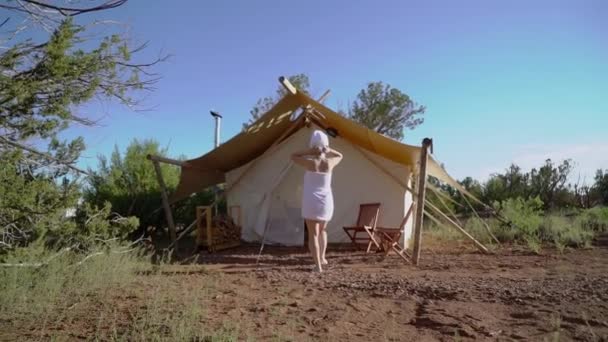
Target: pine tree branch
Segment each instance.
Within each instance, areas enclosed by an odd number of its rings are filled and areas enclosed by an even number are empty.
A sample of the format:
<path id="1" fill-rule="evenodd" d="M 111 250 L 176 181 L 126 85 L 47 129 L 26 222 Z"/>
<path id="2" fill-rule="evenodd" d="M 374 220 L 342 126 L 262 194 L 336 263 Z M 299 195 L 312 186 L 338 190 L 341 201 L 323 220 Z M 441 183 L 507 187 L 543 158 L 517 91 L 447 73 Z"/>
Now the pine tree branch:
<path id="1" fill-rule="evenodd" d="M 5 144 L 24 150 L 29 152 L 43 157 L 49 160 L 57 163 L 67 167 L 77 172 L 87 175 L 92 175 L 86 171 L 71 165 L 67 162 L 54 157 L 47 153 L 41 152 L 37 150 L 19 143 L 12 141 L 0 136 L 0 141 Z"/>

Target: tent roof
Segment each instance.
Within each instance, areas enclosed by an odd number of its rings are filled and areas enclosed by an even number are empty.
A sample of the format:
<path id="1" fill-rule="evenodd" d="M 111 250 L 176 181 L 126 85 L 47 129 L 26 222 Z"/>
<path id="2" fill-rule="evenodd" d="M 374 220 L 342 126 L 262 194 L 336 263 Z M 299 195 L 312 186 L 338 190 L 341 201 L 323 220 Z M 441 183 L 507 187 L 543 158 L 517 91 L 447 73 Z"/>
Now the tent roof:
<path id="1" fill-rule="evenodd" d="M 421 147 L 404 144 L 396 140 L 384 136 L 357 123 L 337 113 L 301 92 L 287 94 L 272 108 L 246 130 L 235 136 L 215 149 L 200 157 L 186 161 L 183 165 L 179 185 L 171 197 L 172 202 L 184 198 L 209 186 L 225 182 L 225 173 L 246 164 L 262 155 L 273 145 L 279 143 L 304 126 L 305 118 L 324 128 L 332 128 L 337 131 L 339 137 L 345 139 L 354 145 L 384 157 L 397 163 L 414 168 L 419 158 Z M 457 184 L 439 165 L 431 156 L 427 168 L 429 174 L 449 184 Z M 304 115 L 296 116 L 298 110 L 303 110 Z"/>

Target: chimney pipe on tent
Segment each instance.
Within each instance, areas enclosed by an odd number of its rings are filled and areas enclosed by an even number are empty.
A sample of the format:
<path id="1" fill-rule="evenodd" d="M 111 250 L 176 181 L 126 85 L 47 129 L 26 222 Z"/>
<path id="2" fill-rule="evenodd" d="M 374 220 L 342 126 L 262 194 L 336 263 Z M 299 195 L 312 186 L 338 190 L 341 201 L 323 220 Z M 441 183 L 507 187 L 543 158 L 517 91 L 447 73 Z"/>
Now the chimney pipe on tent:
<path id="1" fill-rule="evenodd" d="M 217 112 L 212 110 L 211 109 L 210 114 L 214 117 L 215 121 L 215 148 L 219 147 L 220 143 L 220 129 L 222 116 Z"/>

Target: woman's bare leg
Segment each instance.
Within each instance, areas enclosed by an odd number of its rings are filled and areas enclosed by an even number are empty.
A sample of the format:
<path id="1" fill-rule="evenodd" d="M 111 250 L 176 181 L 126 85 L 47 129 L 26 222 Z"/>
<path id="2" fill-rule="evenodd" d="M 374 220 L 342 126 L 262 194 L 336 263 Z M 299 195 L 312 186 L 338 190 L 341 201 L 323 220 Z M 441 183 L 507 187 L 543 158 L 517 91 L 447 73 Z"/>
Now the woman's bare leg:
<path id="1" fill-rule="evenodd" d="M 319 235 L 320 225 L 318 221 L 306 220 L 307 230 L 308 228 L 309 242 L 308 240 L 309 249 L 312 255 L 314 263 L 315 263 L 317 271 L 322 272 L 321 261 L 320 249 L 319 242 Z"/>
<path id="2" fill-rule="evenodd" d="M 324 265 L 328 264 L 328 262 L 326 259 L 326 253 L 327 245 L 328 241 L 326 228 L 327 226 L 327 222 L 322 220 L 319 224 L 320 233 L 319 234 L 320 256 L 321 264 Z"/>

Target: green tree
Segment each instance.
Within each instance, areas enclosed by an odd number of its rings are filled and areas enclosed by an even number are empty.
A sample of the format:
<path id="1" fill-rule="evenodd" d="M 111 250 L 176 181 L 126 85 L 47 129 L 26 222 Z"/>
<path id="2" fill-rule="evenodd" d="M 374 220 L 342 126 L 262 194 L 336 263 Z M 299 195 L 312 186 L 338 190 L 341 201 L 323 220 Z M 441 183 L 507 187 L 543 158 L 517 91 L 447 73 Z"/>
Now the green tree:
<path id="1" fill-rule="evenodd" d="M 251 116 L 250 120 L 245 124 L 244 123 L 244 128 L 250 125 L 260 118 L 263 114 L 270 110 L 282 97 L 286 95 L 286 90 L 281 86 L 279 86 L 276 91 L 275 96 L 269 96 L 258 99 L 258 100 L 250 112 Z M 299 90 L 304 92 L 308 94 L 309 92 L 310 84 L 308 76 L 303 73 L 287 77 L 291 84 L 295 86 Z"/>
<path id="2" fill-rule="evenodd" d="M 519 166 L 513 164 L 501 174 L 494 174 L 484 185 L 484 189 L 482 198 L 486 203 L 499 202 L 509 199 L 521 197 L 523 199 L 527 199 L 537 197 L 543 202 L 545 209 L 558 208 L 562 208 L 576 205 L 576 197 L 573 190 L 566 183 L 572 170 L 572 162 L 569 160 L 564 160 L 561 164 L 555 165 L 549 158 L 542 167 L 534 168 L 529 172 L 524 173 Z"/>
<path id="3" fill-rule="evenodd" d="M 560 200 L 560 194 L 567 190 L 566 183 L 572 170 L 572 164 L 571 160 L 564 160 L 561 164 L 556 165 L 549 159 L 547 159 L 544 165 L 537 169 L 533 168 L 529 174 L 530 190 L 529 194 L 532 198 L 538 196 L 544 204 L 545 208 L 548 209 L 559 207 L 563 207 L 567 204 Z"/>
<path id="4" fill-rule="evenodd" d="M 85 199 L 89 202 L 101 207 L 106 201 L 112 204 L 113 211 L 123 216 L 135 216 L 140 218 L 140 224 L 144 226 L 152 225 L 157 226 L 162 224 L 162 211 L 156 210 L 161 204 L 160 188 L 153 165 L 147 158 L 148 154 L 163 156 L 167 156 L 167 150 L 161 147 L 156 140 L 146 140 L 140 141 L 136 139 L 132 141 L 122 155 L 116 146 L 109 159 L 104 156 L 98 156 L 99 163 L 96 171 L 90 171 L 91 175 L 88 179 L 88 186 L 85 190 Z M 174 166 L 161 163 L 161 171 L 169 193 L 175 189 L 179 181 L 180 169 Z"/>
<path id="5" fill-rule="evenodd" d="M 483 186 L 476 180 L 471 177 L 467 177 L 462 180 L 462 181 L 458 182 L 470 193 L 479 199 L 480 198 L 482 197 L 483 193 Z"/>
<path id="6" fill-rule="evenodd" d="M 7 18 L 0 19 L 0 43 L 8 48 L 0 50 L 0 157 L 2 161 L 0 178 L 0 233 L 3 243 L 11 246 L 22 245 L 50 235 L 59 236 L 60 230 L 75 227 L 86 231 L 87 227 L 66 216 L 66 211 L 79 207 L 79 177 L 72 172 L 77 169 L 74 165 L 84 148 L 83 138 L 66 141 L 58 140 L 58 133 L 73 124 L 94 125 L 94 120 L 80 113 L 81 105 L 95 98 L 116 100 L 129 106 L 135 106 L 140 102 L 132 96 L 133 91 L 149 90 L 157 78 L 148 69 L 162 59 L 142 64 L 132 62 L 132 56 L 146 46 L 131 47 L 127 40 L 119 34 L 100 36 L 90 31 L 91 26 L 76 23 L 74 17 L 117 7 L 124 4 L 126 0 L 89 1 L 86 6 L 76 8 L 66 1 L 4 1 L 0 6 Z"/>
<path id="7" fill-rule="evenodd" d="M 399 90 L 381 82 L 370 82 L 366 88 L 360 91 L 355 101 L 349 109 L 349 117 L 354 120 L 379 133 L 398 140 L 402 139 L 404 135 L 404 129 L 413 129 L 424 122 L 422 116 L 426 109 L 424 106 L 417 105 L 408 95 Z"/>
<path id="8" fill-rule="evenodd" d="M 489 203 L 500 202 L 508 198 L 508 193 L 507 193 L 505 184 L 503 179 L 497 175 L 493 175 L 485 182 L 484 186 L 483 197 L 481 198 L 485 203 Z"/>
<path id="9" fill-rule="evenodd" d="M 161 197 L 160 188 L 153 165 L 147 158 L 149 154 L 168 157 L 166 148 L 162 148 L 157 141 L 152 139 L 142 140 L 134 139 L 122 154 L 116 146 L 109 158 L 102 156 L 98 157 L 98 166 L 95 171 L 91 170 L 84 193 L 86 201 L 97 206 L 102 206 L 106 203 L 112 203 L 112 211 L 124 217 L 133 216 L 139 218 L 140 228 L 155 227 L 166 227 L 164 211 L 160 210 L 161 206 Z M 195 219 L 195 206 L 212 204 L 214 198 L 212 190 L 207 189 L 189 197 L 181 202 L 173 211 L 175 223 L 188 225 Z M 161 172 L 169 193 L 175 190 L 178 184 L 180 176 L 180 169 L 176 166 L 160 163 Z M 186 159 L 179 156 L 181 160 Z"/>
<path id="10" fill-rule="evenodd" d="M 520 197 L 525 199 L 530 195 L 529 180 L 530 174 L 522 172 L 520 167 L 512 163 L 505 171 L 504 173 L 498 173 L 491 176 L 485 184 L 482 199 L 486 201 L 486 203 L 492 203 L 495 201 L 503 201 L 507 199 Z"/>
<path id="11" fill-rule="evenodd" d="M 45 170 L 36 163 L 41 160 L 24 159 L 24 153 L 17 149 L 0 151 L 0 209 L 0 230 L 1 236 L 0 251 L 25 245 L 31 242 L 44 239 L 48 232 L 57 229 L 57 223 L 65 221 L 66 208 L 76 205 L 78 197 L 78 187 L 77 183 L 68 179 L 65 170 Z"/>
<path id="12" fill-rule="evenodd" d="M 608 171 L 600 169 L 596 171 L 595 182 L 592 188 L 593 197 L 597 198 L 597 202 L 604 205 L 608 205 Z"/>
<path id="13" fill-rule="evenodd" d="M 80 137 L 71 142 L 61 142 L 56 139 L 57 134 L 72 124 L 94 125 L 95 121 L 79 113 L 79 106 L 94 98 L 116 99 L 129 106 L 135 106 L 140 102 L 131 96 L 133 90 L 147 90 L 158 80 L 148 69 L 162 59 L 145 64 L 132 62 L 132 55 L 146 46 L 131 48 L 126 39 L 117 34 L 99 38 L 99 43 L 91 36 L 87 26 L 76 24 L 73 18 L 78 15 L 114 8 L 124 4 L 127 0 L 92 1 L 88 7 L 74 8 L 59 5 L 63 1 L 10 1 L 0 7 L 6 10 L 8 17 L 3 23 L 3 35 L 0 39 L 8 48 L 0 51 L 0 149 L 5 150 L 20 149 L 24 151 L 24 158 L 41 157 L 56 164 L 69 165 L 74 163 L 84 148 L 84 142 Z M 49 153 L 39 153 L 24 144 L 35 138 L 39 146 L 49 142 Z M 16 19 L 24 16 L 27 20 L 20 22 Z M 34 41 L 32 35 L 40 38 Z"/>
<path id="14" fill-rule="evenodd" d="M 527 173 L 523 173 L 520 167 L 512 163 L 509 168 L 505 172 L 505 173 L 499 176 L 502 180 L 504 184 L 506 195 L 509 198 L 525 197 L 529 196 L 529 192 L 528 185 L 530 175 Z"/>

